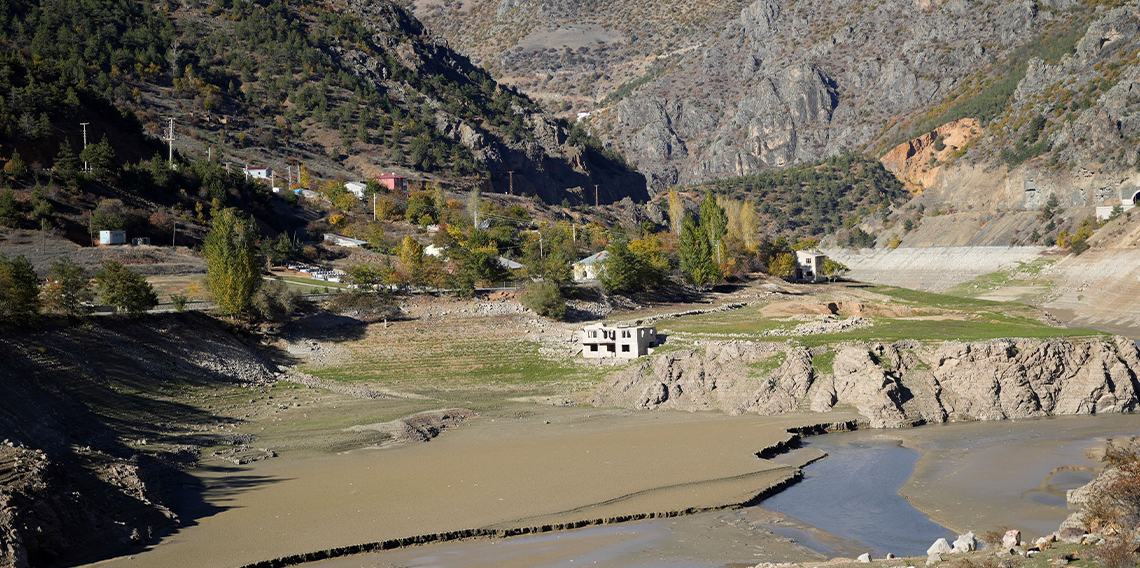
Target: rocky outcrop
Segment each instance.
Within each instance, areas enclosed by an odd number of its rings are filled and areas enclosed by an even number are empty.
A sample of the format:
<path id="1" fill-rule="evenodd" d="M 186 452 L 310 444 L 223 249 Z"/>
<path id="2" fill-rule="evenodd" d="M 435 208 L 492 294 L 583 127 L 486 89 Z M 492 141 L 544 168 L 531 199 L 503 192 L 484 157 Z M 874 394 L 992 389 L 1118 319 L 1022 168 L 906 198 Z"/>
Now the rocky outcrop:
<path id="1" fill-rule="evenodd" d="M 717 410 L 733 413 L 754 412 L 767 415 L 803 410 L 827 412 L 839 405 L 853 407 L 866 417 L 872 427 L 891 427 L 956 420 L 994 420 L 1040 416 L 1133 411 L 1139 404 L 1140 355 L 1134 342 L 1121 337 L 1082 341 L 1007 339 L 984 342 L 946 342 L 932 347 L 913 340 L 887 344 L 842 344 L 829 353 L 825 348 L 808 349 L 780 344 L 741 341 L 704 342 L 697 348 L 654 355 L 638 365 L 621 371 L 596 389 L 589 401 L 596 405 L 612 405 L 642 409 Z M 833 357 L 829 370 L 825 361 Z"/>
<path id="2" fill-rule="evenodd" d="M 919 193 L 933 184 L 944 163 L 956 152 L 981 134 L 982 128 L 977 119 L 965 118 L 945 124 L 912 140 L 903 143 L 893 149 L 881 158 L 883 165 L 904 183 L 905 187 L 914 193 Z"/>
<path id="3" fill-rule="evenodd" d="M 862 147 L 876 139 L 893 122 L 913 118 L 959 86 L 960 82 L 1040 32 L 1046 17 L 1020 3 L 950 1 L 917 6 L 913 1 L 890 0 L 855 18 L 846 4 L 827 2 L 778 2 L 758 0 L 740 10 L 739 18 L 727 23 L 717 37 L 691 52 L 662 75 L 609 110 L 592 116 L 647 177 L 653 191 L 675 183 L 690 183 L 812 161 Z"/>

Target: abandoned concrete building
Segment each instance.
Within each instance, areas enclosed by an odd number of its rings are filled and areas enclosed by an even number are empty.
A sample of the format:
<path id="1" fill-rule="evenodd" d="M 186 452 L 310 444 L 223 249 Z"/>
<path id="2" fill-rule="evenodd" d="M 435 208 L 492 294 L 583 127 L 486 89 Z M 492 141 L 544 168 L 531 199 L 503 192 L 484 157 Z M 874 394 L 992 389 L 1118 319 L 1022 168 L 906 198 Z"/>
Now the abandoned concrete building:
<path id="1" fill-rule="evenodd" d="M 583 348 L 582 353 L 585 358 L 636 358 L 649 354 L 649 348 L 656 346 L 657 342 L 656 328 L 652 326 L 608 326 L 601 323 L 596 323 L 585 327 L 582 333 L 581 343 Z"/>

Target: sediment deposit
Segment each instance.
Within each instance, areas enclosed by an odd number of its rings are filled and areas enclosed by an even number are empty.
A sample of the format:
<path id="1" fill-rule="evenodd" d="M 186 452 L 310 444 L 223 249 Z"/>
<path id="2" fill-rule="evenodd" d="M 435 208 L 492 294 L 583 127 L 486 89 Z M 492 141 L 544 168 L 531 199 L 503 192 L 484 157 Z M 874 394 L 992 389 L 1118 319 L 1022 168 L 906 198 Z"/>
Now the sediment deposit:
<path id="1" fill-rule="evenodd" d="M 650 356 L 644 362 L 621 371 L 597 388 L 590 399 L 591 404 L 643 409 L 708 410 L 770 415 L 799 410 L 829 412 L 838 406 L 853 407 L 877 428 L 944 422 L 951 419 L 985 420 L 1132 411 L 1138 406 L 1140 359 L 1135 343 L 1122 337 L 1085 340 L 1047 340 L 1006 339 L 975 343 L 951 342 L 929 345 L 916 341 L 844 344 L 836 347 L 830 373 L 816 368 L 812 361 L 828 352 L 825 348 L 810 349 L 780 344 L 739 341 L 706 341 L 693 348 Z M 764 363 L 775 369 L 763 372 Z"/>

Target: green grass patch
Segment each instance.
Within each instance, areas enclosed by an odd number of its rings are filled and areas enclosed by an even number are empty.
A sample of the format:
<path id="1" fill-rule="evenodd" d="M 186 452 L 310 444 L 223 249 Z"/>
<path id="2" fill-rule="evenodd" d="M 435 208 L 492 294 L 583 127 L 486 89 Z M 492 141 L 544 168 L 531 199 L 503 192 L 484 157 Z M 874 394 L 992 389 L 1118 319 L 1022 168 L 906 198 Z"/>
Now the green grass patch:
<path id="1" fill-rule="evenodd" d="M 824 375 L 833 373 L 833 365 L 836 355 L 836 351 L 826 351 L 828 352 L 813 356 L 812 361 L 813 370 L 816 375 Z"/>
<path id="2" fill-rule="evenodd" d="M 351 364 L 307 371 L 317 376 L 347 383 L 365 382 L 417 392 L 458 389 L 481 385 L 492 385 L 531 388 L 545 385 L 596 381 L 603 373 L 612 371 L 611 367 L 601 368 L 578 361 L 546 358 L 539 353 L 537 344 L 526 341 L 484 341 L 479 338 L 457 339 L 450 341 L 419 341 L 409 338 L 409 343 L 415 347 L 398 351 L 391 349 L 371 349 L 358 355 Z"/>
<path id="3" fill-rule="evenodd" d="M 808 336 L 797 338 L 800 344 L 809 347 L 831 345 L 841 342 L 851 341 L 891 343 L 897 341 L 913 339 L 924 341 L 983 341 L 1002 338 L 1048 339 L 1053 338 L 1102 336 L 1108 334 L 1089 330 L 1051 327 L 1033 320 L 1012 316 L 1000 317 L 993 319 L 980 317 L 969 320 L 929 320 L 877 319 L 872 327 L 842 333 Z"/>
<path id="4" fill-rule="evenodd" d="M 786 352 L 779 352 L 765 359 L 748 365 L 750 371 L 748 376 L 755 377 L 765 377 L 769 375 L 775 370 L 781 367 L 786 360 L 787 355 Z"/>
<path id="5" fill-rule="evenodd" d="M 658 323 L 658 327 L 678 332 L 727 335 L 732 334 L 759 334 L 766 331 L 779 329 L 792 330 L 799 322 L 791 322 L 781 321 L 759 315 L 757 308 L 744 308 L 739 310 L 666 319 Z"/>
<path id="6" fill-rule="evenodd" d="M 960 284 L 948 290 L 946 294 L 961 297 L 973 297 L 1007 287 L 1018 286 L 1043 285 L 1034 279 L 1041 274 L 1043 270 L 1057 261 L 1053 259 L 1035 259 L 1027 262 L 1019 262 L 1017 266 L 983 275 L 969 281 Z"/>
<path id="7" fill-rule="evenodd" d="M 1009 305 L 999 302 L 933 293 L 883 285 L 870 288 L 871 291 L 889 296 L 897 300 L 907 303 L 926 307 L 970 311 L 982 311 Z"/>

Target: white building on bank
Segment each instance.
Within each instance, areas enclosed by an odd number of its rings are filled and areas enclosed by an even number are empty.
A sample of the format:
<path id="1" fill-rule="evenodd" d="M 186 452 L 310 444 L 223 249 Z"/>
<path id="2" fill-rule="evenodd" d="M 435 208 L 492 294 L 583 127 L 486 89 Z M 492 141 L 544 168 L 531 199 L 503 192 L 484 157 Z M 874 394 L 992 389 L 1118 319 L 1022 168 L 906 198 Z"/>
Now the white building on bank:
<path id="1" fill-rule="evenodd" d="M 817 282 L 827 279 L 823 274 L 822 265 L 827 256 L 818 251 L 809 251 L 803 250 L 796 251 L 797 261 L 797 278 L 809 282 Z"/>
<path id="2" fill-rule="evenodd" d="M 585 327 L 581 333 L 582 355 L 586 358 L 625 358 L 634 359 L 648 354 L 651 347 L 655 347 L 657 343 L 657 337 L 656 328 L 652 326 L 626 326 L 620 325 L 610 326 L 600 323 L 596 323 Z"/>

